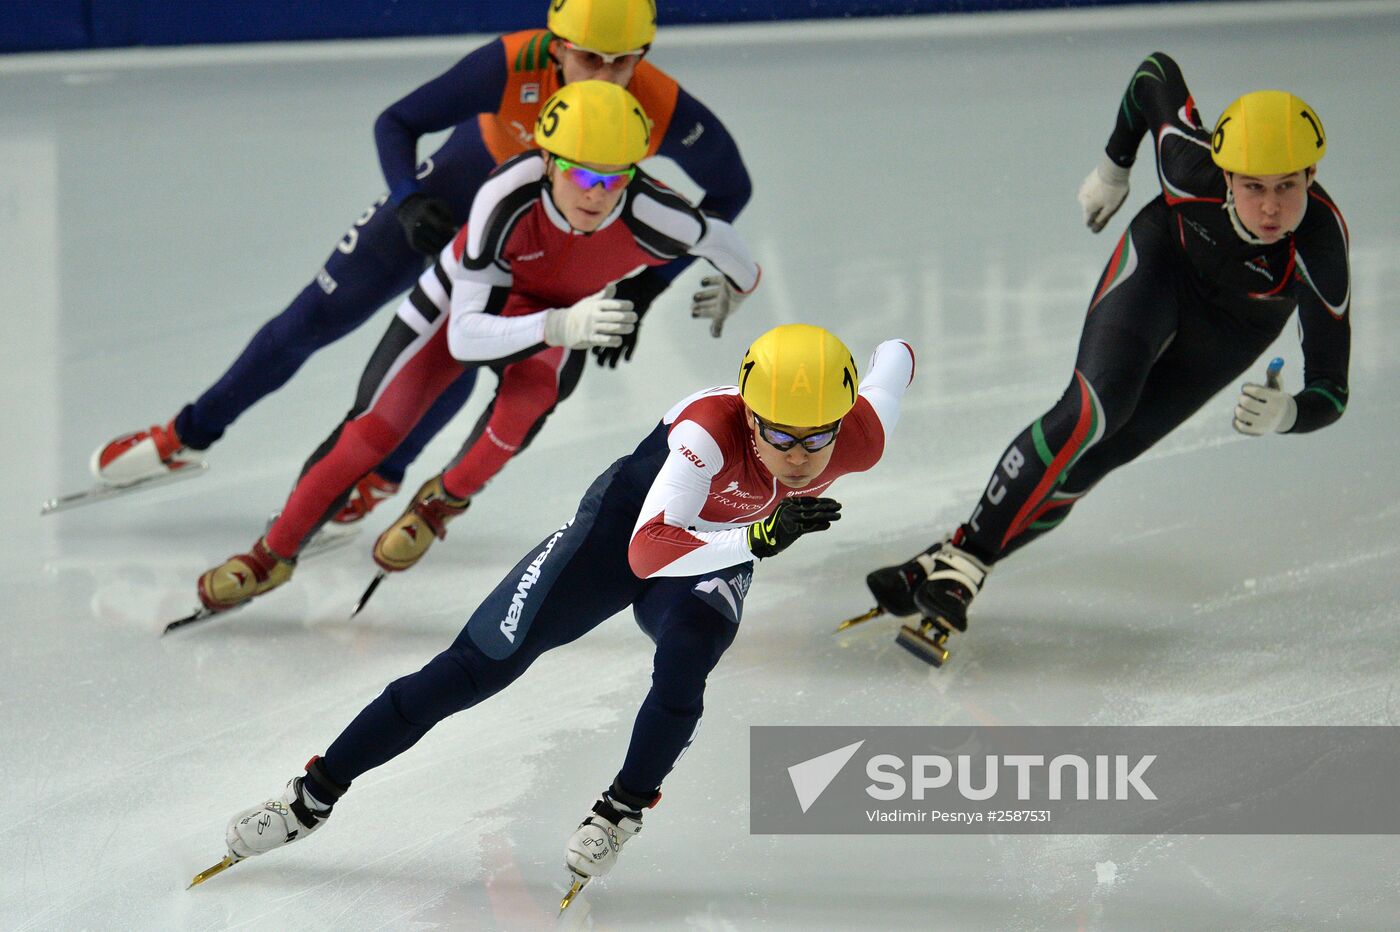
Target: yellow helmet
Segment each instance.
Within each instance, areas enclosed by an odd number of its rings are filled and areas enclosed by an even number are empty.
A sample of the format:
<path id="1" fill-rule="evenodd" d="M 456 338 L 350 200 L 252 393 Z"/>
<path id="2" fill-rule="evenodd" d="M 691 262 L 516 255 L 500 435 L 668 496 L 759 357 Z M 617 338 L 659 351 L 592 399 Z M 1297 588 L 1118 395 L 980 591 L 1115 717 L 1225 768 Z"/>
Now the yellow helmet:
<path id="1" fill-rule="evenodd" d="M 1226 171 L 1251 175 L 1289 174 L 1310 167 L 1322 158 L 1326 150 L 1326 137 L 1321 121 L 1307 103 L 1290 93 L 1274 90 L 1264 90 L 1245 94 L 1227 107 L 1217 122 L 1212 138 L 1212 156 L 1215 163 Z"/>
<path id="2" fill-rule="evenodd" d="M 534 139 L 539 147 L 566 160 L 608 165 L 630 165 L 643 159 L 648 152 L 651 123 L 636 98 L 624 88 L 605 81 L 589 80 L 567 84 L 551 96 L 541 108 L 535 122 Z"/>
<path id="3" fill-rule="evenodd" d="M 815 427 L 830 424 L 842 418 L 855 404 L 858 386 L 857 368 L 850 351 L 835 335 L 820 327 L 802 324 L 789 324 L 772 329 L 755 340 L 746 353 L 739 374 L 740 394 L 746 404 L 757 416 L 770 423 L 795 427 Z"/>
<path id="4" fill-rule="evenodd" d="M 656 0 L 551 0 L 547 22 L 548 30 L 555 35 L 585 49 L 606 54 L 616 54 L 640 50 L 651 44 L 656 32 Z"/>

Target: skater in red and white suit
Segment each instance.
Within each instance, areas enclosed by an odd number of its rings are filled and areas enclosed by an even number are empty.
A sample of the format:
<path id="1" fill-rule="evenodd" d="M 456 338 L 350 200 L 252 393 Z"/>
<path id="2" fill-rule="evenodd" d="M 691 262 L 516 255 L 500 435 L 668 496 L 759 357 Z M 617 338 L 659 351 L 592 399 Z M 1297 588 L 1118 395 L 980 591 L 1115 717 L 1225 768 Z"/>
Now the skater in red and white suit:
<path id="1" fill-rule="evenodd" d="M 578 375 L 590 346 L 618 346 L 637 320 L 630 302 L 612 299 L 613 284 L 645 268 L 661 266 L 687 253 L 707 259 L 719 272 L 696 297 L 693 315 L 720 322 L 756 287 L 761 272 L 729 223 L 706 215 L 634 165 L 646 152 L 649 124 L 637 101 L 626 90 L 599 80 L 566 84 L 543 109 L 535 131 L 541 148 L 504 163 L 478 192 L 468 222 L 404 301 L 363 374 L 354 408 L 310 460 L 276 521 L 249 553 L 235 556 L 199 578 L 199 597 L 206 608 L 224 611 L 290 579 L 296 555 L 311 534 L 342 507 L 356 482 L 393 451 L 434 401 L 470 364 L 499 366 L 508 404 L 497 404 L 487 426 L 494 444 L 478 444 L 446 473 L 425 483 L 404 515 L 375 544 L 375 560 L 388 571 L 413 565 L 476 491 L 526 441 Z"/>
<path id="2" fill-rule="evenodd" d="M 621 846 L 640 831 L 644 811 L 659 801 L 661 784 L 695 736 L 703 710 L 707 676 L 738 633 L 756 562 L 782 553 L 803 535 L 825 530 L 840 517 L 840 503 L 820 495 L 844 474 L 868 470 L 879 461 L 895 426 L 902 397 L 914 374 L 913 351 L 900 339 L 879 344 L 862 380 L 844 343 L 822 328 L 795 324 L 773 329 L 753 343 L 739 371 L 739 384 L 702 391 L 679 402 L 637 447 L 594 480 L 571 519 L 528 552 L 473 613 L 453 643 L 420 670 L 391 683 L 286 788 L 282 796 L 236 814 L 226 828 L 229 864 L 279 847 L 316 830 L 358 777 L 406 751 L 440 721 L 503 690 L 546 651 L 570 643 L 628 607 L 655 645 L 651 686 L 637 714 L 621 769 L 566 845 L 566 862 L 579 884 L 613 869 Z M 369 811 L 369 828 L 393 815 Z"/>

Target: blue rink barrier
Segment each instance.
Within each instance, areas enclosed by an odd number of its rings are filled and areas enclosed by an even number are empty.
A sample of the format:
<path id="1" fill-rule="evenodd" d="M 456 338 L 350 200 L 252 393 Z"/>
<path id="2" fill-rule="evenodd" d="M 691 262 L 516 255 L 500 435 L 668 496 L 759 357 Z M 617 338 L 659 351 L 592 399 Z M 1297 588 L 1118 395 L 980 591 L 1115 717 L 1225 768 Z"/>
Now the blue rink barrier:
<path id="1" fill-rule="evenodd" d="M 0 52 L 95 48 L 473 34 L 503 32 L 543 25 L 547 0 L 452 0 L 153 0 L 0 0 Z M 658 0 L 658 16 L 662 25 L 770 21 L 1059 8 L 1151 3 L 1163 0 Z"/>

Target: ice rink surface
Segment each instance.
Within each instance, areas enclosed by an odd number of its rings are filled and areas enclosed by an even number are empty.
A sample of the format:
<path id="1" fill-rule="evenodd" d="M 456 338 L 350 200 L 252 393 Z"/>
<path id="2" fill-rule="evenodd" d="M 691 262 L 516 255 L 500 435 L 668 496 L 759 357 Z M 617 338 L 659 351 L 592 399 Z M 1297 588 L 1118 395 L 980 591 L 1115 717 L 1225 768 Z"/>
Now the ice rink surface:
<path id="1" fill-rule="evenodd" d="M 750 836 L 747 728 L 759 724 L 1397 724 L 1400 620 L 1400 353 L 1400 125 L 1395 106 L 1400 6 L 1325 2 L 1062 13 L 661 33 L 653 58 L 721 116 L 740 144 L 757 190 L 739 225 L 765 269 L 762 287 L 716 342 L 685 311 L 696 268 L 654 306 L 630 366 L 590 371 L 535 444 L 494 482 L 417 570 L 389 581 L 357 620 L 348 611 L 373 571 L 367 548 L 404 499 L 375 512 L 356 545 L 305 563 L 288 587 L 203 630 L 158 639 L 160 625 L 193 607 L 197 573 L 254 541 L 315 445 L 339 420 L 392 309 L 313 359 L 289 386 L 248 413 L 212 452 L 204 479 L 41 520 L 40 500 L 85 486 L 90 449 L 116 433 L 166 420 L 224 370 L 254 331 L 310 279 L 339 236 L 382 189 L 369 129 L 379 110 L 485 40 L 0 59 L 0 301 L 10 338 L 3 343 L 5 640 L 0 690 L 0 929 L 540 929 L 555 926 L 565 839 L 616 771 L 649 676 L 649 642 L 624 615 L 543 661 L 504 694 L 443 724 L 409 753 L 362 778 L 318 837 L 184 891 L 189 876 L 221 857 L 227 816 L 274 793 L 389 681 L 426 663 L 524 550 L 567 518 L 594 474 L 634 445 L 676 398 L 732 379 L 743 346 L 773 324 L 801 320 L 833 327 L 863 360 L 877 340 L 904 336 L 919 350 L 919 370 L 891 451 L 874 472 L 837 483 L 846 519 L 759 568 L 739 637 L 710 679 L 704 727 L 614 874 L 589 890 L 565 921 L 589 929 L 1381 929 L 1400 922 L 1400 842 L 1388 836 Z M 1084 229 L 1074 191 L 1098 158 L 1134 64 L 1158 48 L 1178 59 L 1207 122 L 1246 89 L 1291 88 L 1318 108 L 1331 138 L 1320 176 L 1351 224 L 1353 273 L 1352 407 L 1339 424 L 1311 436 L 1246 439 L 1231 431 L 1229 390 L 1146 456 L 1104 482 L 1062 528 L 997 568 L 946 668 L 934 671 L 895 647 L 888 620 L 834 636 L 835 621 L 866 608 L 865 571 L 909 556 L 967 516 L 1003 446 L 1063 390 L 1090 290 L 1129 216 L 1156 192 L 1149 150 L 1143 147 L 1128 204 L 1099 237 Z M 485 376 L 471 406 L 409 473 L 411 488 L 446 461 L 491 393 Z M 1295 327 L 1276 346 L 1294 391 L 1302 374 Z"/>

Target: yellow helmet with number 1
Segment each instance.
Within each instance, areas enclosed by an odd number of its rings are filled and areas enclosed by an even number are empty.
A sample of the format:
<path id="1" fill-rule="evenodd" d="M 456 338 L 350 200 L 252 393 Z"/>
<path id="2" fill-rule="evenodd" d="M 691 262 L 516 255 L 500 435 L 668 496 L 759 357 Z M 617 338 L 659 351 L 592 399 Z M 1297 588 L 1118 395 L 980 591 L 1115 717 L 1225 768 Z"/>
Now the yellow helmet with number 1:
<path id="1" fill-rule="evenodd" d="M 604 165 L 631 165 L 646 157 L 649 145 L 651 122 L 634 96 L 624 88 L 605 81 L 589 80 L 567 84 L 552 95 L 541 108 L 535 122 L 534 139 L 539 147 L 566 160 Z"/>
<path id="2" fill-rule="evenodd" d="M 610 55 L 641 50 L 653 42 L 656 31 L 656 8 L 654 0 L 551 0 L 546 26 L 552 34 L 585 49 Z"/>
<path id="3" fill-rule="evenodd" d="M 760 336 L 748 349 L 741 365 L 739 376 L 740 394 L 745 403 L 758 417 L 771 424 L 805 428 L 823 426 L 836 422 L 846 415 L 855 404 L 858 387 L 858 373 L 851 352 L 835 335 L 820 327 L 802 324 L 791 324 L 777 327 Z"/>
<path id="4" fill-rule="evenodd" d="M 1316 113 L 1305 101 L 1285 91 L 1263 90 L 1243 95 L 1227 107 L 1216 124 L 1211 143 L 1213 161 L 1227 172 L 1258 176 L 1294 173 L 1316 164 L 1326 152 L 1326 136 L 1321 122 Z"/>

